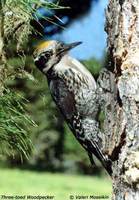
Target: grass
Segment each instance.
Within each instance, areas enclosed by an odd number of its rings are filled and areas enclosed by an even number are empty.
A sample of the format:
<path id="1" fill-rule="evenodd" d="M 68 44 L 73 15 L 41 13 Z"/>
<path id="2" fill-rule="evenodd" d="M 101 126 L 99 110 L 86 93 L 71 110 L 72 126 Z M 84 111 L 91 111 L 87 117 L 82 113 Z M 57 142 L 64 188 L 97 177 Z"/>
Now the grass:
<path id="1" fill-rule="evenodd" d="M 71 175 L 60 174 L 42 173 L 28 171 L 13 169 L 0 169 L 0 195 L 36 195 L 50 195 L 54 196 L 54 200 L 68 200 L 70 195 L 74 195 L 74 199 L 76 199 L 76 195 L 87 195 L 90 200 L 89 195 L 106 195 L 110 197 L 111 193 L 111 182 L 107 178 L 103 177 L 104 178 L 87 176 Z"/>

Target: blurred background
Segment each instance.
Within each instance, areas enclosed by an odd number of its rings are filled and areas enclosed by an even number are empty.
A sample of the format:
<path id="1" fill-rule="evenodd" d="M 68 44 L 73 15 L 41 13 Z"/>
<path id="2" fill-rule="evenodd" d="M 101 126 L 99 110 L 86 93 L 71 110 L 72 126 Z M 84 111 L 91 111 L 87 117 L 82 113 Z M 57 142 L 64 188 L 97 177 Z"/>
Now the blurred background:
<path id="1" fill-rule="evenodd" d="M 71 51 L 70 54 L 84 63 L 94 76 L 96 79 L 102 66 L 104 66 L 106 61 L 106 34 L 104 30 L 105 16 L 105 8 L 108 2 L 107 0 L 60 0 L 60 5 L 71 8 L 64 9 L 48 10 L 43 8 L 39 8 L 35 16 L 36 20 L 32 20 L 31 25 L 38 31 L 34 31 L 30 38 L 29 43 L 26 43 L 24 49 L 27 56 L 26 59 L 19 59 L 13 45 L 8 52 L 9 56 L 9 63 L 13 65 L 18 69 L 22 65 L 24 65 L 24 69 L 29 73 L 27 78 L 19 77 L 7 82 L 8 87 L 17 92 L 28 101 L 25 106 L 27 112 L 31 117 L 35 124 L 35 127 L 30 124 L 24 128 L 29 130 L 29 135 L 33 144 L 33 150 L 30 150 L 30 154 L 29 159 L 21 158 L 18 152 L 14 152 L 14 156 L 8 155 L 0 155 L 1 165 L 1 170 L 0 174 L 2 181 L 0 184 L 0 193 L 17 194 L 46 194 L 44 193 L 55 195 L 61 199 L 67 199 L 68 195 L 73 194 L 91 195 L 94 194 L 110 195 L 111 191 L 111 183 L 102 167 L 98 161 L 96 161 L 97 166 L 92 167 L 85 151 L 77 142 L 70 131 L 52 100 L 47 85 L 46 79 L 36 68 L 33 63 L 32 56 L 32 49 L 27 47 L 33 46 L 38 42 L 42 40 L 47 40 L 56 39 L 68 43 L 76 41 L 82 41 L 83 44 Z M 42 182 L 46 182 L 46 186 L 42 186 Z"/>

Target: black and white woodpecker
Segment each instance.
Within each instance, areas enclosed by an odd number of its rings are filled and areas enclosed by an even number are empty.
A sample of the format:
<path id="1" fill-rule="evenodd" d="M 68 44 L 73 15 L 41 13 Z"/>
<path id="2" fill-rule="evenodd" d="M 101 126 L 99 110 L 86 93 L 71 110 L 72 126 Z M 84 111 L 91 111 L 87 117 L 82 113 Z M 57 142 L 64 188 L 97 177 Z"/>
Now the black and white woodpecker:
<path id="1" fill-rule="evenodd" d="M 95 155 L 99 160 L 110 175 L 111 175 L 111 163 L 107 156 L 103 154 L 100 147 L 100 143 L 101 137 L 99 137 L 98 128 L 98 124 L 95 119 L 97 114 L 98 110 L 95 106 L 95 101 L 97 101 L 96 94 L 96 83 L 93 77 L 89 71 L 77 60 L 68 55 L 68 51 L 80 44 L 82 42 L 77 42 L 69 44 L 64 44 L 64 43 L 52 40 L 53 41 L 46 41 L 38 45 L 35 50 L 33 55 L 35 64 L 39 70 L 45 74 L 47 78 L 50 91 L 53 99 L 63 115 L 68 125 L 73 133 L 75 137 L 78 141 L 88 153 L 91 162 L 93 165 L 93 159 L 92 155 Z"/>

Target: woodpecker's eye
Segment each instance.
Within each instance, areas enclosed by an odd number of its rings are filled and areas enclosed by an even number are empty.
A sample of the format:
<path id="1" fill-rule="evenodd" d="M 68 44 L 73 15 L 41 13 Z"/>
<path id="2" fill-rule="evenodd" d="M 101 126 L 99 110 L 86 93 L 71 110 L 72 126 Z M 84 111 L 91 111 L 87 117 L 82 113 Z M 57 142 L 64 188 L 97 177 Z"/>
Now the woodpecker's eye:
<path id="1" fill-rule="evenodd" d="M 45 57 L 46 61 L 47 62 L 52 55 L 54 53 L 52 51 L 49 51 L 45 52 L 41 55 Z"/>
<path id="2" fill-rule="evenodd" d="M 45 53 L 45 54 L 41 56 L 45 57 L 45 58 L 47 62 L 50 57 L 51 56 L 50 53 Z"/>
<path id="3" fill-rule="evenodd" d="M 46 62 L 48 61 L 46 57 L 44 56 L 46 55 L 41 55 L 38 60 L 35 61 L 35 65 L 42 71 L 45 66 Z"/>
<path id="4" fill-rule="evenodd" d="M 52 52 L 50 51 L 45 52 L 41 53 L 38 59 L 36 59 L 35 64 L 41 71 L 46 67 L 47 63 L 52 55 Z"/>

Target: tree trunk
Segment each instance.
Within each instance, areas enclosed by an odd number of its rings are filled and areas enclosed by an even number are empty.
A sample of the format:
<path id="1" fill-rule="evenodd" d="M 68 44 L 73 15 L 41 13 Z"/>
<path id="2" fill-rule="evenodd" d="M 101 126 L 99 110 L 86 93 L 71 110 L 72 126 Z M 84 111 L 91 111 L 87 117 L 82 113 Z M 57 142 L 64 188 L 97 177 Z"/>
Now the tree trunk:
<path id="1" fill-rule="evenodd" d="M 107 67 L 108 70 L 103 70 L 100 75 L 98 81 L 98 89 L 100 97 L 100 103 L 104 113 L 105 113 L 105 119 L 103 125 L 104 134 L 103 147 L 103 151 L 112 161 L 112 166 L 113 172 L 112 176 L 113 186 L 113 200 L 139 200 L 139 0 L 109 0 L 109 4 L 106 11 L 106 30 L 108 34 L 108 43 L 109 63 Z"/>

